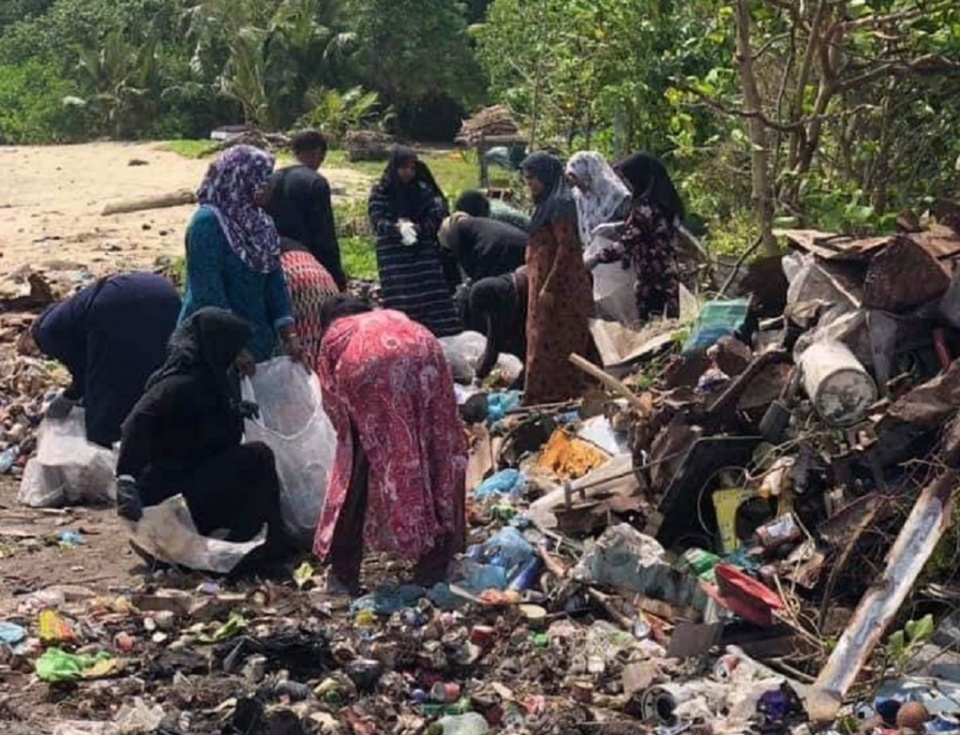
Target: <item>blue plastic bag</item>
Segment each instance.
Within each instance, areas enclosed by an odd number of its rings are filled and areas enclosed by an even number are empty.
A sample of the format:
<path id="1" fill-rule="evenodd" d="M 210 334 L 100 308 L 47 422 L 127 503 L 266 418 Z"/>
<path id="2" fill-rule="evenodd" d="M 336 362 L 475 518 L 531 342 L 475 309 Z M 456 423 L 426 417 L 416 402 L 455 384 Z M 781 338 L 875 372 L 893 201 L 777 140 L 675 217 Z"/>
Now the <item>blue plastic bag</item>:
<path id="1" fill-rule="evenodd" d="M 518 496 L 522 493 L 526 483 L 526 477 L 516 469 L 505 469 L 495 474 L 486 480 L 474 490 L 474 494 L 477 499 L 483 499 L 496 494 Z"/>
<path id="2" fill-rule="evenodd" d="M 703 352 L 725 336 L 733 335 L 743 328 L 749 308 L 749 301 L 745 299 L 717 300 L 704 304 L 683 347 L 683 353 L 688 355 Z"/>

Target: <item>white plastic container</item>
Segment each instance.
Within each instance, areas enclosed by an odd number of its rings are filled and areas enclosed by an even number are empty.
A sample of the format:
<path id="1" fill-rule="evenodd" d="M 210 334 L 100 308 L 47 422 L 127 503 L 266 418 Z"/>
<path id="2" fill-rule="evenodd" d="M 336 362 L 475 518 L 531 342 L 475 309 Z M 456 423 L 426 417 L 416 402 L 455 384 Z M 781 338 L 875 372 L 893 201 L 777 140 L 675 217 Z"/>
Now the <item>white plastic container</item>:
<path id="1" fill-rule="evenodd" d="M 830 425 L 840 427 L 850 426 L 864 419 L 870 406 L 877 402 L 878 394 L 876 383 L 850 350 L 840 342 L 825 340 L 814 343 L 804 351 L 799 361 L 804 387 L 819 416 Z"/>

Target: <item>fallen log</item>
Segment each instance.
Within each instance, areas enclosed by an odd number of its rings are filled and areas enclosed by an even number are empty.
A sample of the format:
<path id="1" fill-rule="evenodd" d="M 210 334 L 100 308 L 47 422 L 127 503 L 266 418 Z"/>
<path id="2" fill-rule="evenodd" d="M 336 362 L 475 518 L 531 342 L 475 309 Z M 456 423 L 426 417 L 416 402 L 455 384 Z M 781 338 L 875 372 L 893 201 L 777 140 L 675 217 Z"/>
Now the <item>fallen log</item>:
<path id="1" fill-rule="evenodd" d="M 101 214 L 105 216 L 181 206 L 197 203 L 196 193 L 191 190 L 181 190 L 177 192 L 162 195 L 122 201 L 106 205 Z"/>
<path id="2" fill-rule="evenodd" d="M 947 471 L 922 491 L 888 555 L 886 568 L 881 578 L 874 583 L 862 599 L 854 615 L 807 695 L 806 706 L 810 719 L 816 722 L 828 722 L 835 719 L 845 697 L 890 623 L 894 619 L 916 580 L 950 523 L 954 505 L 953 493 L 960 479 L 958 471 Z"/>

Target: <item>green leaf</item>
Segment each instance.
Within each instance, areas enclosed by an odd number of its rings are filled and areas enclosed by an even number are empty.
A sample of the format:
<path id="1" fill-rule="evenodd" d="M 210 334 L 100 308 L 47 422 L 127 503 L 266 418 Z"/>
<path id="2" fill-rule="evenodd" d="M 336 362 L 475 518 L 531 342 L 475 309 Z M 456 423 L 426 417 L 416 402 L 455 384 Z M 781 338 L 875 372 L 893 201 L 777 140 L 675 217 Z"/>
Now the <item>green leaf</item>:
<path id="1" fill-rule="evenodd" d="M 305 585 L 315 576 L 315 570 L 308 561 L 304 561 L 293 573 L 293 578 L 299 590 L 302 590 Z"/>
<path id="2" fill-rule="evenodd" d="M 886 648 L 888 658 L 894 661 L 900 661 L 904 656 L 906 649 L 906 644 L 905 635 L 903 630 L 898 630 L 889 637 Z"/>
<path id="3" fill-rule="evenodd" d="M 930 639 L 934 634 L 936 629 L 933 617 L 932 615 L 927 615 L 919 620 L 912 620 L 906 623 L 905 630 L 910 643 L 915 644 L 922 643 Z"/>

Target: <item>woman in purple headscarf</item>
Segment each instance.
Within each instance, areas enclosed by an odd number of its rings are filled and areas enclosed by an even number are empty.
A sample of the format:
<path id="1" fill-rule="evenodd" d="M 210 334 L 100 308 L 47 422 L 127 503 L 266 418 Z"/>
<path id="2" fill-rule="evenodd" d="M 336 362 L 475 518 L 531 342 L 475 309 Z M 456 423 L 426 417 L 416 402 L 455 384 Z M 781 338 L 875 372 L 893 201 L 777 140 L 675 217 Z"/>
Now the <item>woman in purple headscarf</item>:
<path id="1" fill-rule="evenodd" d="M 248 323 L 252 330 L 242 361 L 247 372 L 252 372 L 254 363 L 265 361 L 273 355 L 278 335 L 286 353 L 301 360 L 303 351 L 297 336 L 280 259 L 280 237 L 272 220 L 262 208 L 270 199 L 269 183 L 274 164 L 273 156 L 251 146 L 234 146 L 212 163 L 198 191 L 199 208 L 189 224 L 186 235 L 187 284 L 180 319 L 181 323 L 203 307 L 217 307 L 228 310 Z"/>

